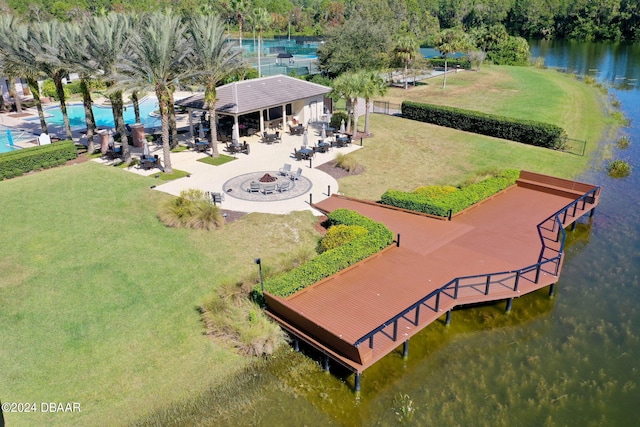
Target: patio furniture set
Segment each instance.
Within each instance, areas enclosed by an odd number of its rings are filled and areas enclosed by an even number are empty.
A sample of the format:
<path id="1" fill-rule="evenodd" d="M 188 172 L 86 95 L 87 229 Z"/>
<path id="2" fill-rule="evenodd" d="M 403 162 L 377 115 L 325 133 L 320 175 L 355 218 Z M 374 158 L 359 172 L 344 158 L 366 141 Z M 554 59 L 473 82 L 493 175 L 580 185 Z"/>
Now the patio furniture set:
<path id="1" fill-rule="evenodd" d="M 266 130 L 263 134 L 262 142 L 268 144 L 278 143 L 282 142 L 281 136 L 279 130 L 274 133 L 267 133 Z"/>

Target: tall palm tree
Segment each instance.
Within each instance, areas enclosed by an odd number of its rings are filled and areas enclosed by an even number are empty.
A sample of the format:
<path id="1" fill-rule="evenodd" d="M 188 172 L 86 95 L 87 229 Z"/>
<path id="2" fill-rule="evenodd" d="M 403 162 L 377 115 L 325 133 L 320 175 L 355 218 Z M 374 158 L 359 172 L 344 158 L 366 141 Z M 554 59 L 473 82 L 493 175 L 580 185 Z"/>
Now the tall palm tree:
<path id="1" fill-rule="evenodd" d="M 238 25 L 239 29 L 239 42 L 240 50 L 242 50 L 243 23 L 247 12 L 249 9 L 249 5 L 247 0 L 231 0 L 230 5 L 232 10 L 235 15 Z"/>
<path id="2" fill-rule="evenodd" d="M 83 31 L 87 41 L 87 54 L 90 66 L 94 68 L 99 76 L 104 80 L 108 88 L 108 96 L 111 104 L 116 130 L 121 136 L 123 159 L 126 164 L 131 163 L 131 157 L 126 130 L 123 117 L 123 94 L 121 89 L 116 86 L 116 67 L 128 44 L 131 33 L 131 17 L 121 14 L 111 13 L 105 16 L 93 17 Z"/>
<path id="3" fill-rule="evenodd" d="M 467 50 L 471 47 L 472 43 L 468 35 L 461 30 L 457 29 L 448 29 L 440 32 L 437 36 L 434 46 L 442 55 L 445 61 L 445 66 L 443 82 L 443 89 L 446 89 L 447 65 L 447 60 L 448 56 L 459 52 Z"/>
<path id="4" fill-rule="evenodd" d="M 69 70 L 69 64 L 67 58 L 64 56 L 65 52 L 59 49 L 63 35 L 69 31 L 68 24 L 62 23 L 56 20 L 40 22 L 37 26 L 31 26 L 28 33 L 28 49 L 34 53 L 37 64 L 37 69 L 53 80 L 60 105 L 64 126 L 65 135 L 68 140 L 72 140 L 72 134 L 66 106 L 66 96 L 64 92 L 63 80 L 68 76 Z"/>
<path id="5" fill-rule="evenodd" d="M 256 8 L 253 12 L 252 21 L 255 28 L 258 32 L 258 77 L 261 77 L 261 37 L 264 30 L 268 29 L 272 21 L 272 17 L 265 8 Z"/>
<path id="6" fill-rule="evenodd" d="M 41 128 L 43 133 L 48 133 L 44 112 L 41 102 L 38 81 L 40 74 L 38 67 L 38 61 L 35 55 L 29 48 L 29 42 L 30 32 L 28 26 L 19 24 L 19 22 L 9 15 L 0 15 L 0 39 L 4 40 L 0 48 L 0 54 L 3 63 L 0 65 L 0 69 L 5 68 L 5 75 L 20 75 L 26 78 L 27 83 L 30 89 L 37 107 Z M 12 70 L 13 71 L 7 71 L 6 67 Z"/>
<path id="7" fill-rule="evenodd" d="M 226 42 L 224 25 L 217 16 L 194 16 L 189 23 L 189 32 L 193 48 L 193 52 L 191 64 L 191 69 L 195 78 L 203 82 L 205 87 L 204 102 L 209 113 L 210 143 L 212 150 L 212 157 L 218 157 L 216 119 L 215 107 L 217 100 L 217 93 L 216 88 L 226 76 L 237 70 L 242 65 L 238 58 L 240 51 L 232 50 L 232 46 Z"/>
<path id="8" fill-rule="evenodd" d="M 162 125 L 162 134 L 164 169 L 166 173 L 172 173 L 169 138 L 169 103 L 173 102 L 173 90 L 182 77 L 186 76 L 188 62 L 184 60 L 189 58 L 192 52 L 192 48 L 189 40 L 186 36 L 186 26 L 181 22 L 181 18 L 171 13 L 161 13 L 155 12 L 143 16 L 140 23 L 131 34 L 131 54 L 121 58 L 119 68 L 118 87 L 134 89 L 141 91 L 153 88 L 158 99 Z"/>
<path id="9" fill-rule="evenodd" d="M 90 88 L 92 77 L 96 71 L 92 66 L 86 53 L 88 50 L 88 43 L 85 35 L 87 28 L 88 20 L 83 20 L 82 24 L 74 23 L 69 24 L 67 32 L 63 34 L 59 49 L 63 51 L 72 68 L 76 70 L 80 77 L 80 86 L 82 94 L 87 130 L 86 135 L 88 143 L 87 150 L 88 154 L 93 154 L 95 150 L 95 144 L 94 139 L 96 127 L 95 120 L 92 108 L 93 102 L 91 97 Z"/>
<path id="10" fill-rule="evenodd" d="M 367 136 L 370 136 L 369 127 L 369 119 L 371 107 L 371 99 L 376 96 L 383 96 L 387 93 L 388 87 L 378 71 L 364 71 L 359 73 L 359 77 L 361 80 L 361 91 L 360 95 L 364 98 L 366 103 L 365 116 L 365 124 L 364 131 Z"/>
<path id="11" fill-rule="evenodd" d="M 396 59 L 401 62 L 404 67 L 404 72 L 403 76 L 404 80 L 404 89 L 408 89 L 408 66 L 419 56 L 419 46 L 415 36 L 411 34 L 407 34 L 398 38 L 393 53 Z"/>
<path id="12" fill-rule="evenodd" d="M 347 116 L 347 123 L 346 132 L 351 134 L 351 124 L 353 120 L 354 97 L 357 101 L 356 86 L 353 72 L 346 72 L 338 76 L 333 82 L 333 93 L 338 98 L 345 98 L 346 102 Z"/>

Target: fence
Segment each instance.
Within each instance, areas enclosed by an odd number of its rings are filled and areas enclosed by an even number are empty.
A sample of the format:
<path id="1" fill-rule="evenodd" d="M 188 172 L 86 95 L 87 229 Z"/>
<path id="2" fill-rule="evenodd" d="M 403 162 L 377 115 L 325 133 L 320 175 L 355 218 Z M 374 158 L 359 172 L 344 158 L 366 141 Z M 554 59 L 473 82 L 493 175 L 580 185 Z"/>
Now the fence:
<path id="1" fill-rule="evenodd" d="M 386 101 L 373 101 L 372 113 L 375 113 L 398 116 L 401 115 L 401 104 L 397 104 Z"/>

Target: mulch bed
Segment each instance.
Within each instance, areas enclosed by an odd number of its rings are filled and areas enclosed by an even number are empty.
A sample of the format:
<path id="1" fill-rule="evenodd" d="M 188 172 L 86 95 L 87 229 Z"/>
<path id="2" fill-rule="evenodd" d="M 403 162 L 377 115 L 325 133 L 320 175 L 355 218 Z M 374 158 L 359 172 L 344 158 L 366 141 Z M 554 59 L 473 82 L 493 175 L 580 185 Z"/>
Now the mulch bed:
<path id="1" fill-rule="evenodd" d="M 226 224 L 229 224 L 235 221 L 236 221 L 248 213 L 244 212 L 236 211 L 222 209 L 223 216 L 224 214 L 225 216 L 226 214 L 225 219 Z"/>
<path id="2" fill-rule="evenodd" d="M 342 168 L 336 166 L 336 160 L 331 160 L 333 161 L 328 162 L 316 167 L 316 169 L 323 171 L 337 180 L 344 177 L 349 176 L 357 175 L 361 173 L 361 170 L 353 171 L 350 172 Z"/>

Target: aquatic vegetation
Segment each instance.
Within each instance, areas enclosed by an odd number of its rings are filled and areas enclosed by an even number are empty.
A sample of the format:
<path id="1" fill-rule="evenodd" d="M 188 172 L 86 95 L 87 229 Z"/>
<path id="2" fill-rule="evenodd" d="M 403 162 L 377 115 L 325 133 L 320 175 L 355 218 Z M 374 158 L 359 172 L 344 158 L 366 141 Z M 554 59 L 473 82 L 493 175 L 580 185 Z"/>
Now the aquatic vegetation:
<path id="1" fill-rule="evenodd" d="M 631 173 L 632 168 L 630 164 L 624 160 L 616 159 L 609 163 L 607 167 L 608 175 L 613 178 L 623 178 L 629 176 Z"/>
<path id="2" fill-rule="evenodd" d="M 623 136 L 619 138 L 616 143 L 617 148 L 622 149 L 627 149 L 630 145 L 631 141 L 629 136 Z"/>

